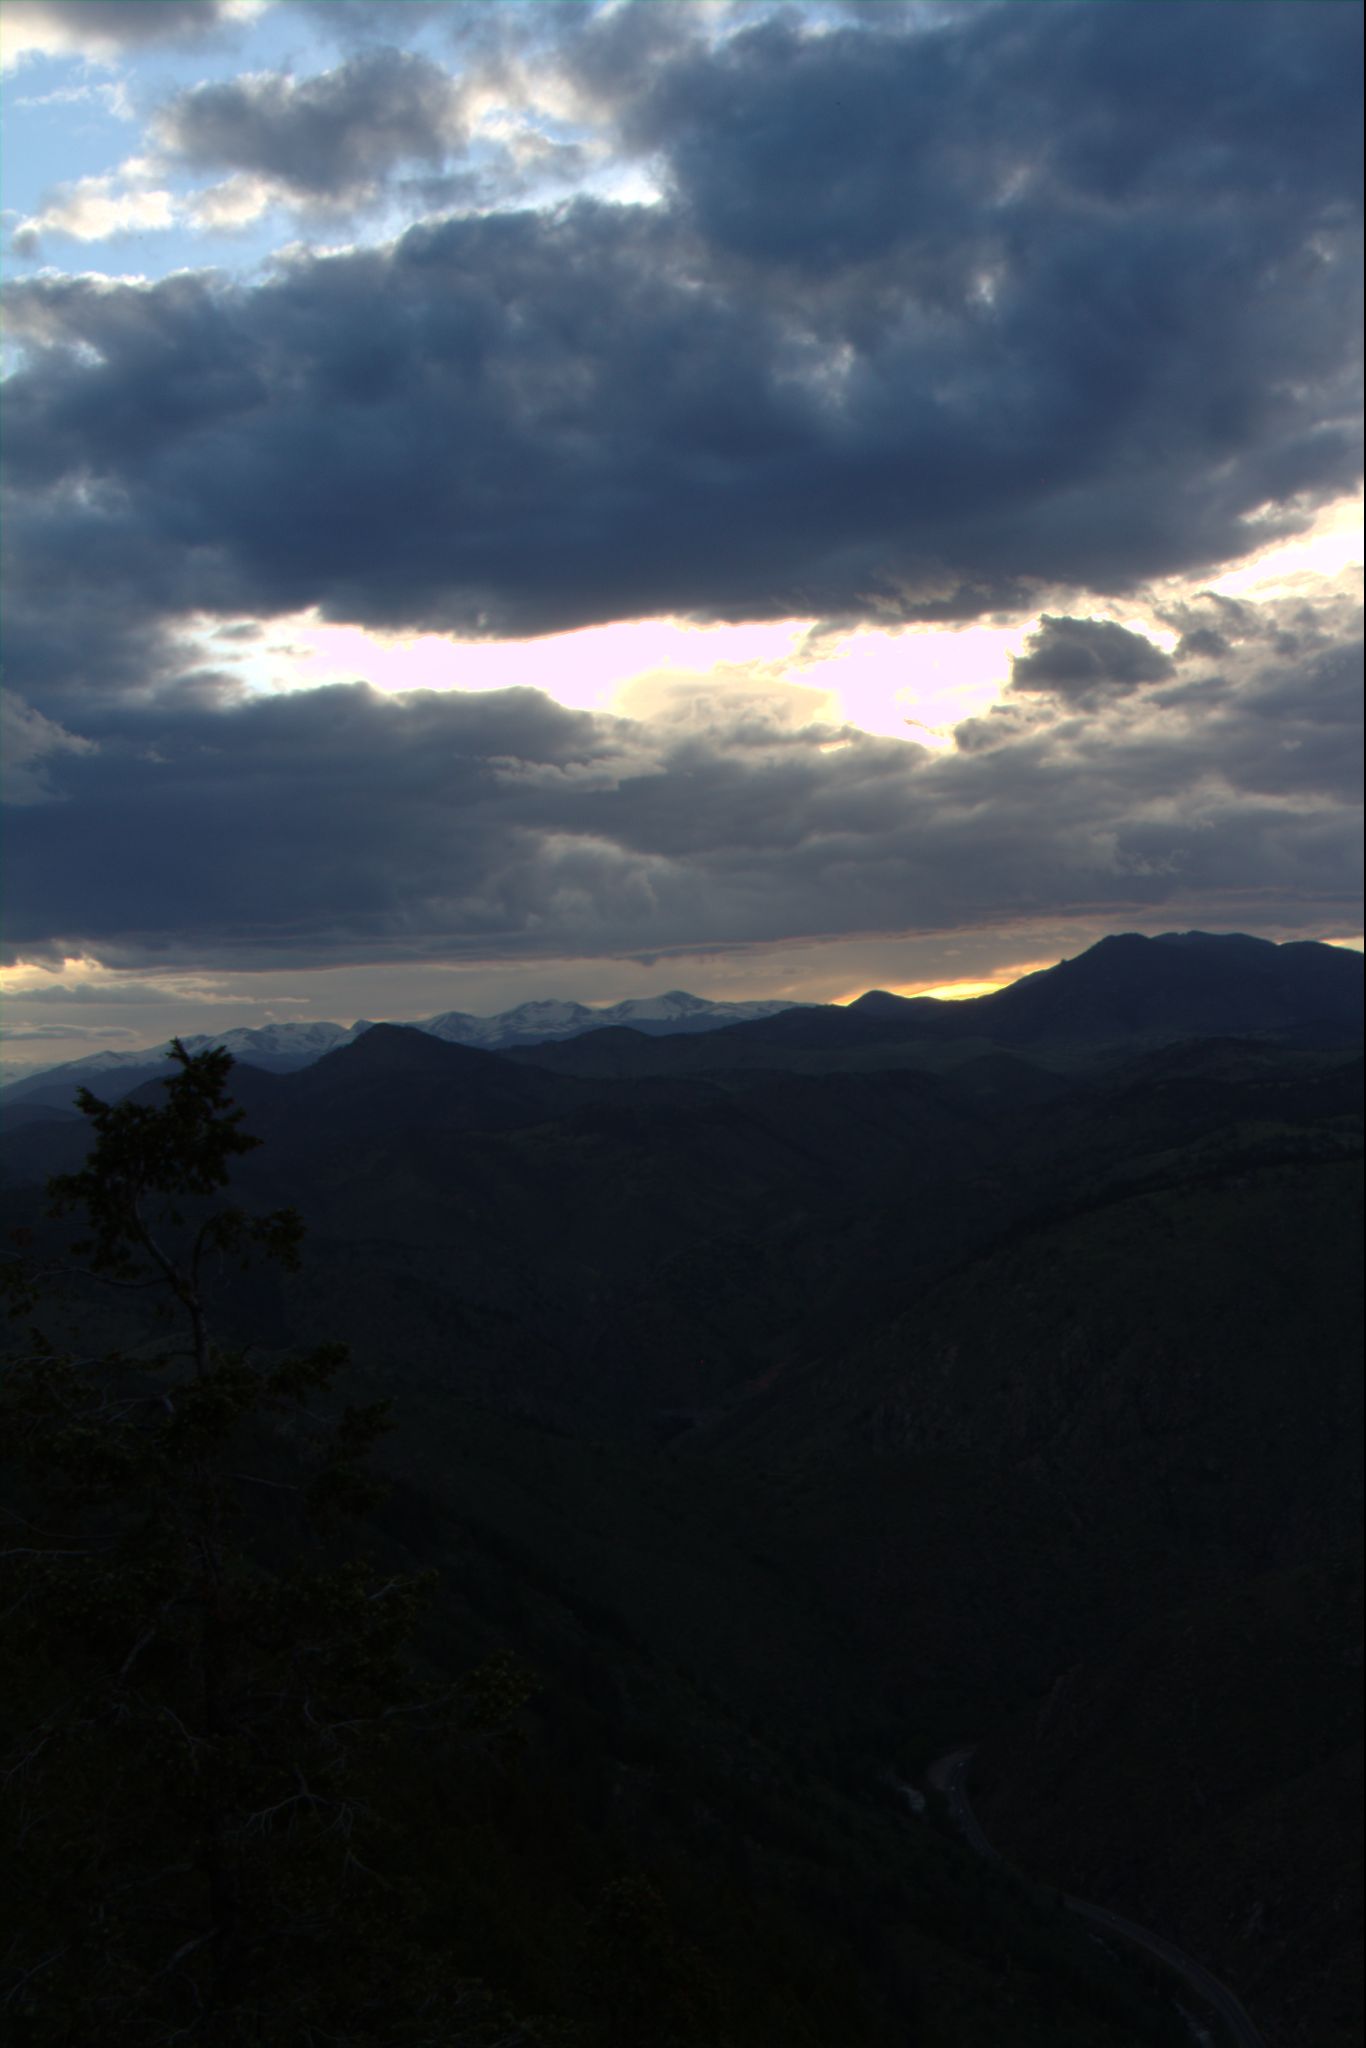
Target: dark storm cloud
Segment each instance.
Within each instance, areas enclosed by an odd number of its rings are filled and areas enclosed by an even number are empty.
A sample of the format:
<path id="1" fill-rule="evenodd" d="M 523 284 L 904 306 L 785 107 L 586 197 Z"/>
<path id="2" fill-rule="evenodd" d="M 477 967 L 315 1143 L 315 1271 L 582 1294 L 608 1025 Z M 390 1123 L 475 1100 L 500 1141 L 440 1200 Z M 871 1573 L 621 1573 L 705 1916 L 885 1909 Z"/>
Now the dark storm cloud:
<path id="1" fill-rule="evenodd" d="M 1236 650 L 1259 646 L 1285 658 L 1306 657 L 1330 651 L 1349 633 L 1359 600 L 1355 590 L 1341 587 L 1335 592 L 1330 587 L 1319 590 L 1314 598 L 1259 605 L 1210 591 L 1160 607 L 1163 621 L 1182 635 L 1176 650 L 1178 661 L 1198 657 L 1214 661 Z"/>
<path id="2" fill-rule="evenodd" d="M 1146 636 L 1107 621 L 1044 614 L 1038 629 L 1029 636 L 1026 655 L 1012 658 L 1012 686 L 1016 691 L 1045 692 L 1063 696 L 1087 696 L 1098 690 L 1127 690 L 1171 677 L 1175 672 L 1174 662 Z"/>
<path id="3" fill-rule="evenodd" d="M 1214 658 L 1227 652 L 1229 643 L 1219 631 L 1209 627 L 1196 627 L 1182 634 L 1176 651 L 1180 657 L 1203 656 Z"/>
<path id="4" fill-rule="evenodd" d="M 1314 605 L 1294 599 L 1256 605 L 1209 595 L 1173 610 L 1190 618 L 1221 614 L 1238 619 L 1236 639 L 1208 634 L 1223 643 L 1214 657 L 1199 626 L 1187 637 L 1201 644 L 1177 652 L 1162 681 L 1140 691 L 1102 691 L 1077 699 L 1066 685 L 1008 700 L 957 729 L 960 747 L 971 753 L 999 752 L 1002 773 L 1044 751 L 1050 758 L 1075 762 L 1104 783 L 1121 774 L 1131 799 L 1185 808 L 1197 817 L 1216 782 L 1237 805 L 1274 795 L 1303 805 L 1307 827 L 1317 806 L 1345 820 L 1359 810 L 1362 769 L 1361 610 L 1359 598 L 1329 593 Z"/>
<path id="5" fill-rule="evenodd" d="M 1086 909 L 1122 917 L 1157 905 L 1209 916 L 1211 903 L 1256 904 L 1285 923 L 1349 913 L 1360 869 L 1360 642 L 1334 613 L 1317 650 L 1293 661 L 1251 638 L 1215 671 L 1200 662 L 1142 691 L 1111 693 L 1086 716 L 1065 700 L 1030 696 L 963 729 L 961 753 L 939 754 L 854 732 L 786 724 L 782 697 L 745 692 L 698 722 L 689 690 L 661 703 L 650 724 L 563 709 L 533 690 L 384 697 L 358 684 L 214 708 L 188 700 L 129 710 L 92 745 L 77 748 L 52 722 L 32 733 L 35 791 L 11 824 L 9 946 L 22 955 L 93 954 L 113 964 L 326 964 L 359 959 L 634 954 L 867 931 L 936 930 Z"/>
<path id="6" fill-rule="evenodd" d="M 51 34 L 65 46 L 102 54 L 106 51 L 131 53 L 159 43 L 197 42 L 232 22 L 231 12 L 223 0 L 5 0 L 3 11 L 7 25 L 15 32 L 40 36 Z"/>
<path id="7" fill-rule="evenodd" d="M 1156 10 L 1145 0 L 1104 5 L 957 8 L 933 26 L 861 31 L 812 36 L 799 18 L 782 12 L 715 49 L 692 48 L 667 68 L 643 72 L 629 61 L 629 40 L 649 33 L 635 8 L 600 23 L 567 56 L 620 102 L 623 124 L 639 146 L 665 150 L 679 190 L 713 241 L 767 259 L 778 253 L 814 268 L 844 268 L 898 248 L 945 261 L 954 238 L 967 236 L 967 262 L 995 252 L 1026 254 L 1050 221 L 1061 226 L 1077 200 L 1145 211 L 1189 199 L 1196 212 L 1234 189 L 1247 209 L 1302 224 L 1305 205 L 1350 201 L 1356 183 L 1352 152 L 1360 131 L 1360 11 L 1314 0 L 1236 10 L 1190 4 Z"/>
<path id="8" fill-rule="evenodd" d="M 194 169 L 222 169 L 258 174 L 303 197 L 341 203 L 373 184 L 399 163 L 425 160 L 437 164 L 464 140 L 460 83 L 445 69 L 417 55 L 384 48 L 362 52 L 331 71 L 297 81 L 279 74 L 256 74 L 221 84 L 202 84 L 180 94 L 161 109 L 153 125 L 153 139 L 168 156 Z"/>
<path id="9" fill-rule="evenodd" d="M 267 613 L 311 604 L 362 623 L 518 634 L 641 614 L 953 618 L 1030 605 L 1046 589 L 1113 593 L 1265 543 L 1276 512 L 1340 492 L 1358 475 L 1356 8 L 1306 6 L 958 8 L 938 27 L 810 34 L 786 13 L 709 51 L 692 38 L 687 10 L 628 8 L 562 38 L 562 60 L 667 178 L 665 203 L 458 219 L 414 229 L 390 248 L 295 262 L 254 288 L 181 275 L 149 287 L 39 278 L 14 288 L 10 323 L 30 354 L 8 386 L 9 548 L 45 604 L 107 606 L 116 665 L 120 624 L 183 608 Z M 356 79 L 428 80 L 420 61 L 369 52 L 331 75 L 310 141 L 237 87 L 180 108 L 232 105 L 214 148 L 332 191 L 399 142 L 393 122 L 362 144 Z"/>
<path id="10" fill-rule="evenodd" d="M 8 689 L 0 689 L 0 793 L 6 806 L 15 807 L 50 801 L 54 793 L 45 771 L 52 756 L 68 751 L 90 751 L 92 742 L 67 732 L 60 724 L 46 718 Z"/>

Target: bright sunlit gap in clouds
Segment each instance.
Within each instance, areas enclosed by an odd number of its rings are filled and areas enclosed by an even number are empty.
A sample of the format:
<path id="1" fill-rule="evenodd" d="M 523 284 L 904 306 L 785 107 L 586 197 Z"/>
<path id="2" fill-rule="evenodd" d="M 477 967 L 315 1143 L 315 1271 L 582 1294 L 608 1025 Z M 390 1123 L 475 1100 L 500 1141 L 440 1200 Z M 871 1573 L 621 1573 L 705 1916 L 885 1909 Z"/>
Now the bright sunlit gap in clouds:
<path id="1" fill-rule="evenodd" d="M 188 643 L 196 660 L 229 667 L 250 691 L 268 693 L 363 680 L 387 694 L 415 690 L 537 688 L 567 708 L 648 717 L 670 688 L 702 683 L 781 696 L 791 688 L 793 722 L 854 726 L 865 732 L 940 748 L 952 745 L 952 726 L 995 702 L 1009 675 L 1009 655 L 1018 650 L 1034 621 L 1003 626 L 822 629 L 812 620 L 699 625 L 670 617 L 615 623 L 527 640 L 470 641 L 437 634 L 389 635 L 327 621 L 314 611 L 272 622 L 257 638 L 235 639 L 239 626 L 218 634 L 198 623 Z"/>
<path id="2" fill-rule="evenodd" d="M 392 634 L 327 620 L 312 609 L 265 623 L 193 621 L 184 644 L 195 662 L 229 669 L 252 693 L 267 694 L 362 680 L 388 695 L 419 689 L 483 691 L 530 686 L 570 709 L 651 718 L 672 698 L 676 709 L 690 686 L 766 693 L 794 724 L 849 725 L 874 736 L 907 740 L 938 751 L 953 747 L 953 728 L 999 701 L 1010 680 L 1010 663 L 1038 624 L 1038 615 L 1000 624 L 829 627 L 814 619 L 705 624 L 670 617 L 622 621 L 521 640 L 469 640 L 438 633 Z M 1356 496 L 1325 507 L 1300 536 L 1275 542 L 1245 562 L 1202 579 L 1165 583 L 1155 601 L 1211 590 L 1226 596 L 1259 599 L 1295 594 L 1310 579 L 1337 577 L 1362 562 L 1361 499 Z M 1087 603 L 1086 614 L 1125 625 L 1170 652 L 1178 637 L 1156 617 L 1149 599 Z M 1040 610 L 1067 608 L 1056 599 Z"/>
<path id="3" fill-rule="evenodd" d="M 1304 532 L 1289 539 L 1273 541 L 1268 547 L 1208 578 L 1202 586 L 1224 596 L 1267 600 L 1301 590 L 1305 577 L 1330 579 L 1363 567 L 1363 498 L 1360 492 L 1337 499 L 1316 513 Z"/>

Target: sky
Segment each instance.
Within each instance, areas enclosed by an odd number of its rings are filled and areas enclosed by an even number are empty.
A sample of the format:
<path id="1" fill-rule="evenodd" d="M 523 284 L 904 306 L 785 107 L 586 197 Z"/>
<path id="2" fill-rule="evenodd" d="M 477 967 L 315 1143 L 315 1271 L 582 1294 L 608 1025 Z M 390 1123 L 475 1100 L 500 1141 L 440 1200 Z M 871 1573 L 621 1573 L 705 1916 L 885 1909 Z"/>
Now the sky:
<path id="1" fill-rule="evenodd" d="M 4 1058 L 13 1067 L 267 1021 L 489 1013 L 536 996 L 604 1003 L 681 987 L 706 996 L 845 1000 L 869 987 L 968 992 L 1077 953 L 1107 931 L 1222 930 L 1361 943 L 1360 8 L 1333 0 L 781 0 L 1 0 L 3 391 Z"/>

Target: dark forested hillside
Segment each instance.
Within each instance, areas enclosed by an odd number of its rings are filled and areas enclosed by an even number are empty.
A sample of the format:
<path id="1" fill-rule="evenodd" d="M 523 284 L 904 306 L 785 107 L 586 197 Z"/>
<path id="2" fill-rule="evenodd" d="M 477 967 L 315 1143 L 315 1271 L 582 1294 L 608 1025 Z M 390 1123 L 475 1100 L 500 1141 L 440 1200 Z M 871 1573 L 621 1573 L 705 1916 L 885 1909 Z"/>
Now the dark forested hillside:
<path id="1" fill-rule="evenodd" d="M 1105 1651 L 1085 1656 L 1057 1680 L 1039 1707 L 999 1730 L 978 1753 L 976 1797 L 1001 1844 L 1089 1897 L 1116 1899 L 1241 1985 L 1272 2040 L 1321 2048 L 1358 2039 L 1362 2003 L 1360 1817 L 1361 1580 L 1358 1561 L 1348 1546 L 1336 1561 L 1258 1575 L 1166 1612 Z"/>
<path id="2" fill-rule="evenodd" d="M 350 1343 L 355 1389 L 395 1401 L 372 1540 L 395 1567 L 440 1574 L 419 1655 L 445 1672 L 511 1649 L 536 1676 L 514 1761 L 395 1762 L 390 1789 L 466 1970 L 527 2016 L 526 2042 L 1107 2044 L 1191 2038 L 1148 1967 L 1100 1950 L 1040 1893 L 972 1858 L 935 1807 L 906 1799 L 940 1753 L 974 1743 L 982 1820 L 1021 1867 L 1166 1931 L 1233 1983 L 1272 2044 L 1351 2043 L 1350 1835 L 1335 1819 L 1351 1782 L 1360 1419 L 1360 959 L 1330 949 L 1187 937 L 1116 941 L 973 1005 L 880 998 L 673 1039 L 610 1031 L 503 1057 L 380 1026 L 294 1075 L 233 1070 L 232 1089 L 261 1145 L 236 1162 L 233 1189 L 251 1210 L 296 1207 L 308 1231 L 298 1274 L 217 1272 L 215 1303 L 226 1336 L 275 1350 L 330 1334 Z M 28 1117 L 12 1135 L 3 1212 L 46 1257 L 60 1227 L 42 1218 L 41 1180 L 80 1158 L 85 1123 Z M 82 1341 L 124 1342 L 137 1316 L 78 1289 L 65 1314 Z"/>

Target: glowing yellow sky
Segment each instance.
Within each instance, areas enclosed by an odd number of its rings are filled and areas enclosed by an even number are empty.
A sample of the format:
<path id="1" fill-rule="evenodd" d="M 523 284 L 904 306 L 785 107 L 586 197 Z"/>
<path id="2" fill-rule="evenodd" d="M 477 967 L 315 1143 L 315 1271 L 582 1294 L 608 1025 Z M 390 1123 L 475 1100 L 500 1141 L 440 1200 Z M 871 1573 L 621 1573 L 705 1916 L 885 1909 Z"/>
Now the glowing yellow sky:
<path id="1" fill-rule="evenodd" d="M 995 991 L 1008 984 L 1004 981 L 982 980 L 969 980 L 926 987 L 916 986 L 899 988 L 891 992 L 896 994 L 924 996 L 940 1000 L 966 1000 Z"/>

